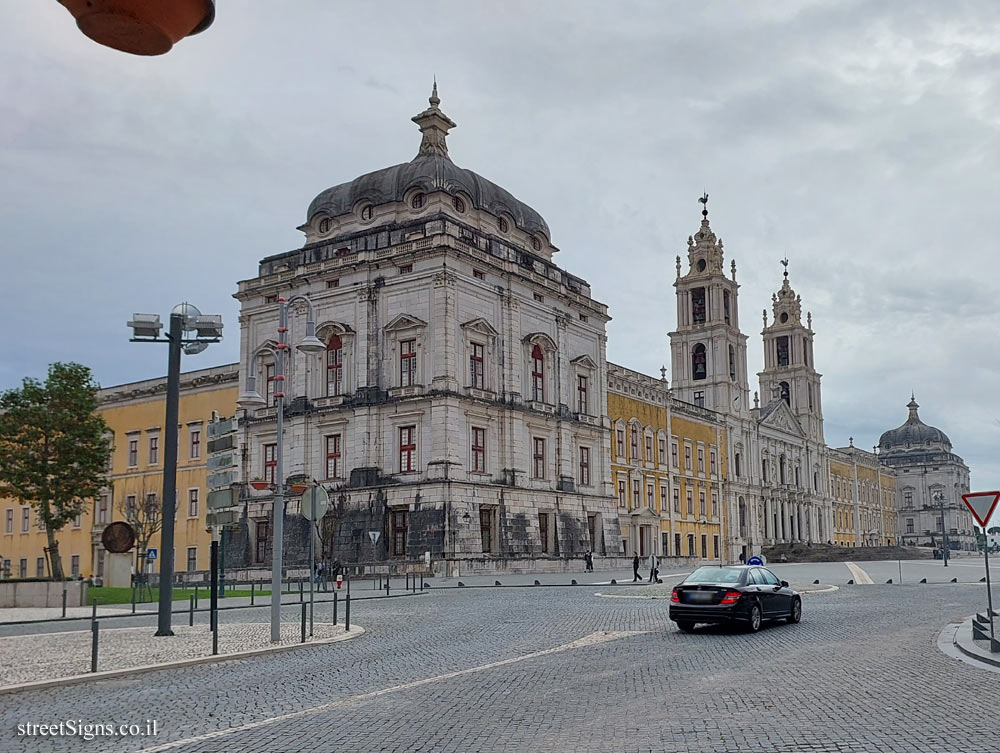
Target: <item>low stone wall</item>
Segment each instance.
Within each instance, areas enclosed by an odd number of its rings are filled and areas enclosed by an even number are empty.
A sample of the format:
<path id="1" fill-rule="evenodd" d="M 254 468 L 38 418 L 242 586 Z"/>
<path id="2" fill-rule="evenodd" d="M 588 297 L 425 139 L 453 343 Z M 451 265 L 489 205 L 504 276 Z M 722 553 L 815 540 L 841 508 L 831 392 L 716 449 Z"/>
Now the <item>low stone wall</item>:
<path id="1" fill-rule="evenodd" d="M 569 559 L 563 558 L 524 558 L 512 559 L 474 558 L 431 562 L 435 575 L 457 576 L 459 570 L 464 575 L 473 575 L 539 573 L 585 573 L 585 564 L 582 557 Z M 594 559 L 594 571 L 631 571 L 633 561 L 631 557 L 609 557 L 599 556 Z M 673 570 L 689 570 L 698 565 L 697 559 L 681 558 L 659 558 L 659 569 L 661 574 Z M 648 558 L 640 558 L 639 573 L 649 575 Z"/>
<path id="2" fill-rule="evenodd" d="M 21 607 L 61 607 L 64 587 L 66 591 L 66 607 L 77 607 L 87 605 L 87 583 L 83 580 L 62 582 L 54 581 L 0 581 L 0 608 Z"/>

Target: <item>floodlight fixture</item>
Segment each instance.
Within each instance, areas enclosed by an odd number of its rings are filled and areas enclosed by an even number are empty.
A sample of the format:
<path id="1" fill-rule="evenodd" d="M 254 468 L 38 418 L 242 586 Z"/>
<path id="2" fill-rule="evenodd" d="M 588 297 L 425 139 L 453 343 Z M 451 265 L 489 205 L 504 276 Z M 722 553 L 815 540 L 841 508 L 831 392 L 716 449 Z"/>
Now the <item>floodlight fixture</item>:
<path id="1" fill-rule="evenodd" d="M 197 331 L 197 337 L 205 339 L 220 339 L 222 335 L 223 324 L 221 315 L 197 315 L 193 321 L 193 329 Z"/>
<path id="2" fill-rule="evenodd" d="M 137 338 L 158 338 L 163 325 L 158 314 L 150 314 L 134 313 L 131 321 L 127 322 L 127 326 L 133 329 L 133 336 Z"/>

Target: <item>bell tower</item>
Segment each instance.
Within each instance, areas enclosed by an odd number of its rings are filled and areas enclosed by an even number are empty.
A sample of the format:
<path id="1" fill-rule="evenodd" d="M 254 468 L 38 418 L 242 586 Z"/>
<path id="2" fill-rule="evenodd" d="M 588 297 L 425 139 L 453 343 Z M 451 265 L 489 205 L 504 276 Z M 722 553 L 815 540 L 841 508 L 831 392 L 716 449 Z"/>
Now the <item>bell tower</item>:
<path id="1" fill-rule="evenodd" d="M 788 404 L 810 439 L 819 443 L 824 443 L 820 381 L 822 375 L 815 370 L 813 358 L 813 332 L 811 328 L 811 313 L 807 312 L 806 325 L 801 322 L 801 298 L 789 285 L 787 257 L 781 262 L 784 267 L 784 278 L 780 290 L 772 295 L 773 321 L 769 326 L 766 309 L 763 313 L 764 370 L 758 373 L 761 395 L 765 403 L 774 398 L 781 398 Z"/>
<path id="2" fill-rule="evenodd" d="M 676 257 L 677 330 L 670 333 L 673 394 L 681 400 L 722 413 L 745 418 L 749 416 L 749 392 L 746 361 L 746 337 L 739 330 L 738 289 L 735 260 L 731 264 L 731 278 L 725 276 L 722 238 L 716 237 L 709 224 L 706 193 L 698 200 L 703 206 L 700 230 L 688 240 L 688 266 L 686 274 L 681 275 L 681 256 Z"/>

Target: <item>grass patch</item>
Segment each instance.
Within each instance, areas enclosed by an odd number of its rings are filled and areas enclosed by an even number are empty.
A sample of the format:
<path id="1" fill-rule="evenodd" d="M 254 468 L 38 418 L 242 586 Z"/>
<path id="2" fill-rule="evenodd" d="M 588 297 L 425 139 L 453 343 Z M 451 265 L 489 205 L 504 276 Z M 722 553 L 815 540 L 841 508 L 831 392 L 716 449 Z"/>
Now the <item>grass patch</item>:
<path id="1" fill-rule="evenodd" d="M 88 591 L 88 603 L 95 601 L 100 605 L 132 604 L 132 589 L 123 587 L 114 588 L 110 587 L 90 587 Z M 138 590 L 136 594 L 137 603 L 157 603 L 159 598 L 159 589 L 154 587 L 149 589 L 142 589 L 141 596 Z M 188 600 L 196 593 L 194 588 L 174 588 L 172 594 L 174 600 Z M 241 589 L 226 588 L 226 597 L 249 597 L 252 592 L 248 589 Z M 202 601 L 208 602 L 210 596 L 210 590 L 207 586 L 203 587 L 199 586 L 198 591 L 199 607 Z M 270 590 L 255 590 L 255 597 L 270 596 Z"/>

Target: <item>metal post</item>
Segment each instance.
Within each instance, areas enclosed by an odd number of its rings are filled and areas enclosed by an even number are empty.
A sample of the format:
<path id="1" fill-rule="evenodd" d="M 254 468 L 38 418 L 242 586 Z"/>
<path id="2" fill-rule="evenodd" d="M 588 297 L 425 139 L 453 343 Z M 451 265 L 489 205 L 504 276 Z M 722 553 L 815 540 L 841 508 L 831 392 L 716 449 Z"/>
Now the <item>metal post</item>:
<path id="1" fill-rule="evenodd" d="M 334 590 L 333 607 L 333 625 L 338 625 L 338 593 Z"/>
<path id="2" fill-rule="evenodd" d="M 943 494 L 938 493 L 935 499 L 940 503 L 942 528 L 943 547 L 942 556 L 944 567 L 948 567 L 948 561 L 950 553 L 950 547 L 948 537 L 948 532 L 945 514 L 945 503 L 946 499 Z"/>
<path id="3" fill-rule="evenodd" d="M 195 601 L 195 605 L 196 609 L 198 607 L 199 597 L 199 588 L 197 582 L 195 585 L 194 599 Z"/>
<path id="4" fill-rule="evenodd" d="M 194 617 L 194 597 L 192 594 L 189 598 L 189 627 L 193 627 Z"/>
<path id="5" fill-rule="evenodd" d="M 277 424 L 275 493 L 272 504 L 272 530 L 273 534 L 272 555 L 272 587 L 270 616 L 271 628 L 271 642 L 276 643 L 280 642 L 281 588 L 283 557 L 283 522 L 285 506 L 285 491 L 283 461 L 283 416 L 284 394 L 284 355 L 286 348 L 287 310 L 285 297 L 279 297 L 279 313 L 278 342 L 276 350 L 276 420 Z"/>
<path id="6" fill-rule="evenodd" d="M 211 629 L 216 630 L 218 602 L 218 589 L 219 581 L 218 576 L 219 554 L 219 530 L 218 526 L 213 526 L 212 540 L 210 546 L 210 601 Z"/>
<path id="7" fill-rule="evenodd" d="M 92 626 L 96 622 L 97 614 L 97 601 L 96 597 L 92 597 Z"/>
<path id="8" fill-rule="evenodd" d="M 300 638 L 300 642 L 304 643 L 306 639 L 306 626 L 307 606 L 305 602 L 302 602 L 301 605 Z"/>
<path id="9" fill-rule="evenodd" d="M 309 634 L 312 638 L 314 630 L 314 592 L 315 570 L 314 533 L 313 527 L 314 523 L 310 520 L 309 527 L 309 534 L 310 564 L 309 581 L 310 585 L 309 594 Z"/>
<path id="10" fill-rule="evenodd" d="M 226 528 L 222 527 L 220 530 L 220 535 L 219 570 L 219 598 L 225 598 L 225 579 L 224 574 L 225 552 Z"/>
<path id="11" fill-rule="evenodd" d="M 255 582 L 251 580 L 251 588 L 250 605 L 252 606 L 254 605 L 255 593 Z"/>
<path id="12" fill-rule="evenodd" d="M 136 608 L 136 588 L 133 583 L 131 591 L 131 610 L 132 614 L 135 614 Z"/>
<path id="13" fill-rule="evenodd" d="M 992 653 L 995 640 L 994 617 L 991 588 L 991 583 L 988 552 L 989 554 L 989 539 L 985 527 L 983 528 L 984 538 L 984 555 L 986 574 L 986 584 L 988 600 L 988 613 L 990 620 L 990 634 L 991 640 L 990 647 Z"/>
<path id="14" fill-rule="evenodd" d="M 172 588 L 174 569 L 174 521 L 176 506 L 176 471 L 177 465 L 179 390 L 182 340 L 184 315 L 179 313 L 170 313 L 169 348 L 165 424 L 163 479 L 163 489 L 161 507 L 162 517 L 160 565 L 158 624 L 155 636 L 171 636 Z"/>
<path id="15" fill-rule="evenodd" d="M 350 593 L 349 590 L 346 596 L 345 607 L 345 631 L 348 632 L 350 631 Z"/>
<path id="16" fill-rule="evenodd" d="M 899 571 L 899 581 L 901 585 L 903 582 L 901 570 L 901 560 L 899 559 L 897 560 Z"/>
<path id="17" fill-rule="evenodd" d="M 385 584 L 386 596 L 388 596 L 390 592 L 390 583 L 389 576 L 387 573 Z"/>
<path id="18" fill-rule="evenodd" d="M 67 594 L 65 583 L 64 582 L 62 593 L 62 609 L 61 616 L 63 619 L 66 618 Z"/>
<path id="19" fill-rule="evenodd" d="M 299 603 L 304 602 L 304 591 L 303 582 L 300 577 L 299 583 L 300 601 L 301 602 Z"/>
<path id="20" fill-rule="evenodd" d="M 213 623 L 212 638 L 212 655 L 218 655 L 218 613 L 213 613 L 214 617 Z"/>
<path id="21" fill-rule="evenodd" d="M 91 672 L 96 674 L 98 663 L 99 629 L 99 622 L 95 621 L 92 624 L 92 644 L 91 667 Z"/>

